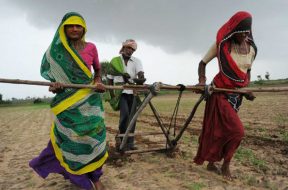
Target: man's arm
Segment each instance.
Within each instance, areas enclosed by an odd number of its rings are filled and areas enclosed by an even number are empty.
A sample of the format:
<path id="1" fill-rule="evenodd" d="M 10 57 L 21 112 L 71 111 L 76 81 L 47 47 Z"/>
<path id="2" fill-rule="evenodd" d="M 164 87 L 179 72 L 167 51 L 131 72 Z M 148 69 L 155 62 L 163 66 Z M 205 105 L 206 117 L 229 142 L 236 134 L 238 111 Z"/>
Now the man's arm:
<path id="1" fill-rule="evenodd" d="M 141 71 L 137 73 L 138 78 L 140 79 L 144 79 L 145 77 L 144 78 L 144 73 L 145 72 Z"/>
<path id="2" fill-rule="evenodd" d="M 136 67 L 137 78 L 135 79 L 133 79 L 136 84 L 139 85 L 143 85 L 146 80 L 145 76 L 144 75 L 144 70 L 142 64 L 142 62 L 138 59 L 136 59 L 137 61 L 135 65 Z"/>

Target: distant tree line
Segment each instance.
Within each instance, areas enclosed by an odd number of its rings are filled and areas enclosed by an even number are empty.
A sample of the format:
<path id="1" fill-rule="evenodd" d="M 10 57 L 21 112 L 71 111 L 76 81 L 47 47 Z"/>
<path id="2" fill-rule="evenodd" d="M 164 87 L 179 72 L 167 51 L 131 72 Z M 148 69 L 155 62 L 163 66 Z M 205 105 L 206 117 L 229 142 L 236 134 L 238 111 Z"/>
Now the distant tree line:
<path id="1" fill-rule="evenodd" d="M 107 80 L 106 76 L 108 72 L 109 68 L 109 64 L 111 64 L 107 61 L 102 61 L 101 63 L 100 61 L 101 67 L 101 74 L 102 82 L 105 84 L 107 84 Z"/>
<path id="2" fill-rule="evenodd" d="M 255 81 L 255 84 L 260 84 L 260 85 L 264 83 L 264 80 L 261 75 L 257 75 L 257 81 Z M 266 72 L 265 75 L 264 74 L 266 80 L 269 81 L 270 79 L 270 73 L 268 72 Z"/>
<path id="3" fill-rule="evenodd" d="M 20 98 L 18 99 L 13 97 L 13 98 L 7 100 L 3 100 L 3 96 L 0 92 L 0 104 L 42 104 L 40 103 L 45 104 L 50 103 L 52 98 L 51 97 L 47 97 L 45 96 L 41 98 L 37 97 L 31 97 L 29 96 L 25 98 Z"/>

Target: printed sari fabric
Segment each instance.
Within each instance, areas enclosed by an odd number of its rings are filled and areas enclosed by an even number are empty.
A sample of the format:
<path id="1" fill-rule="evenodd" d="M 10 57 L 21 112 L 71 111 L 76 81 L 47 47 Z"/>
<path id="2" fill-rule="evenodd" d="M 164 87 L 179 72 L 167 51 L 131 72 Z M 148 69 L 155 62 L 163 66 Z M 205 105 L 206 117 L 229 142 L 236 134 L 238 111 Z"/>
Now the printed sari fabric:
<path id="1" fill-rule="evenodd" d="M 52 101 L 51 108 L 54 115 L 54 121 L 51 127 L 50 137 L 55 154 L 62 167 L 68 172 L 72 174 L 79 175 L 94 171 L 99 168 L 101 168 L 108 156 L 106 148 L 106 128 L 104 122 L 103 107 L 101 98 L 99 94 L 90 89 L 72 89 L 68 88 L 62 92 L 57 94 Z M 63 28 L 67 24 L 75 24 L 83 26 L 86 33 L 86 27 L 84 19 L 78 13 L 67 13 L 64 17 L 58 29 L 50 46 L 43 57 L 41 68 L 41 74 L 44 78 L 53 82 L 58 82 L 70 84 L 89 84 L 93 83 L 93 77 L 85 62 L 73 47 L 68 42 Z"/>

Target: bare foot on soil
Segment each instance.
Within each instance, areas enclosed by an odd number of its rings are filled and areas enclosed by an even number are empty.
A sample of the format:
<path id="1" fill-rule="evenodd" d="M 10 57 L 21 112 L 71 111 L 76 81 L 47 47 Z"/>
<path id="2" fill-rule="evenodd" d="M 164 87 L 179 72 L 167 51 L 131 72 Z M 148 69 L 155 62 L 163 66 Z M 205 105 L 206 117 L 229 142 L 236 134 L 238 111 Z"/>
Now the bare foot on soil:
<path id="1" fill-rule="evenodd" d="M 98 190 L 106 190 L 105 186 L 104 186 L 100 180 L 96 182 L 94 182 L 95 189 Z"/>
<path id="2" fill-rule="evenodd" d="M 224 162 L 221 168 L 222 175 L 224 179 L 231 181 L 233 181 L 233 178 L 230 171 L 230 166 L 229 168 L 230 164 L 231 163 L 226 163 Z"/>
<path id="3" fill-rule="evenodd" d="M 209 162 L 207 166 L 207 170 L 213 172 L 215 172 L 217 174 L 221 174 L 220 170 L 218 168 L 214 163 L 215 162 Z"/>

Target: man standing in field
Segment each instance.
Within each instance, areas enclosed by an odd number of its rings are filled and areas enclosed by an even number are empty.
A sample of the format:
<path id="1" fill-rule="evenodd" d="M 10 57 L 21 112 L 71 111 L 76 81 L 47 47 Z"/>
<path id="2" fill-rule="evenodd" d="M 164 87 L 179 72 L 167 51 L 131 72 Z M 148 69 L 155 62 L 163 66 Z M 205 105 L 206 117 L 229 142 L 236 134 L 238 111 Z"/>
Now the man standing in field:
<path id="1" fill-rule="evenodd" d="M 120 55 L 112 59 L 110 63 L 109 71 L 107 76 L 109 85 L 114 85 L 133 84 L 136 80 L 138 84 L 143 84 L 145 80 L 144 76 L 144 72 L 141 61 L 131 55 L 137 50 L 137 45 L 136 41 L 132 39 L 129 39 L 122 43 L 120 51 Z M 119 133 L 123 135 L 126 131 L 129 123 L 129 118 L 132 112 L 133 112 L 132 108 L 133 98 L 134 100 L 133 90 L 119 90 L 117 91 L 110 91 L 111 100 L 110 103 L 113 109 L 116 111 L 120 110 L 119 129 Z M 125 150 L 135 150 L 136 148 L 134 145 L 134 137 L 129 137 L 127 142 L 127 146 Z M 136 122 L 130 132 L 134 134 Z"/>

